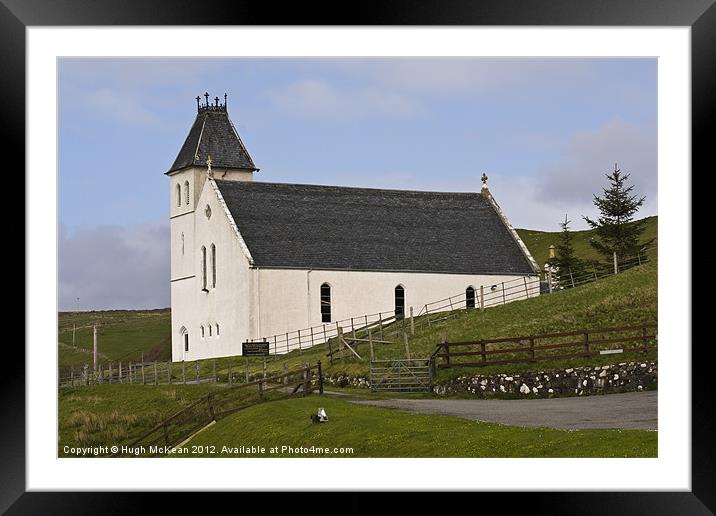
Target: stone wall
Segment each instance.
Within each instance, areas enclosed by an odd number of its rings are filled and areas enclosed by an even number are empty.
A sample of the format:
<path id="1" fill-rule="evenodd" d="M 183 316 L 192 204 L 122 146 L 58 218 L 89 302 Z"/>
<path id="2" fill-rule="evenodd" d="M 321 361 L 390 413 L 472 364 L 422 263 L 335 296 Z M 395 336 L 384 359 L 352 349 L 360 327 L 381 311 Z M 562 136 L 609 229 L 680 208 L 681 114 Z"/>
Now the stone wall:
<path id="1" fill-rule="evenodd" d="M 435 393 L 439 395 L 454 394 L 470 394 L 479 397 L 511 397 L 524 398 L 583 395 L 618 392 L 638 391 L 657 388 L 657 361 L 639 361 L 592 367 L 579 367 L 548 371 L 526 372 L 518 374 L 495 374 L 487 375 L 477 374 L 458 377 L 435 386 Z"/>

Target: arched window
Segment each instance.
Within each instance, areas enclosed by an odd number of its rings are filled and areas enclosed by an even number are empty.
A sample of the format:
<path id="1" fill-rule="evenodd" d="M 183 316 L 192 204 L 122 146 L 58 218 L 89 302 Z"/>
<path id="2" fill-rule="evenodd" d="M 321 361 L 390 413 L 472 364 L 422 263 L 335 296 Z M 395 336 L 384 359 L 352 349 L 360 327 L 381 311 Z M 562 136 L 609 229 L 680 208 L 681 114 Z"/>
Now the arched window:
<path id="1" fill-rule="evenodd" d="M 189 336 L 187 331 L 185 327 L 182 326 L 179 332 L 183 342 L 184 346 L 184 351 L 187 352 L 189 351 Z"/>
<path id="2" fill-rule="evenodd" d="M 396 320 L 404 319 L 405 315 L 405 293 L 404 288 L 401 284 L 395 287 L 395 314 Z"/>
<path id="3" fill-rule="evenodd" d="M 321 318 L 323 323 L 331 322 L 331 286 L 327 283 L 323 283 L 320 288 L 320 298 Z"/>
<path id="4" fill-rule="evenodd" d="M 216 288 L 216 248 L 214 244 L 212 244 L 211 247 L 211 264 L 212 280 L 211 282 L 212 288 Z"/>
<path id="5" fill-rule="evenodd" d="M 475 300 L 476 300 L 475 295 L 475 291 L 474 287 L 470 286 L 468 286 L 466 290 L 466 308 L 470 309 L 474 309 L 476 305 Z"/>
<path id="6" fill-rule="evenodd" d="M 207 291 L 207 256 L 206 247 L 202 245 L 201 252 L 201 257 L 202 279 L 202 290 Z"/>
<path id="7" fill-rule="evenodd" d="M 181 205 L 181 186 L 182 185 L 178 184 L 176 186 L 176 203 L 177 207 L 180 207 Z"/>
<path id="8" fill-rule="evenodd" d="M 185 188 L 185 201 L 188 206 L 190 202 L 190 197 L 189 182 L 187 181 L 186 180 L 184 184 Z"/>
<path id="9" fill-rule="evenodd" d="M 203 339 L 205 336 L 205 329 L 203 325 L 200 327 L 201 333 L 201 338 Z"/>

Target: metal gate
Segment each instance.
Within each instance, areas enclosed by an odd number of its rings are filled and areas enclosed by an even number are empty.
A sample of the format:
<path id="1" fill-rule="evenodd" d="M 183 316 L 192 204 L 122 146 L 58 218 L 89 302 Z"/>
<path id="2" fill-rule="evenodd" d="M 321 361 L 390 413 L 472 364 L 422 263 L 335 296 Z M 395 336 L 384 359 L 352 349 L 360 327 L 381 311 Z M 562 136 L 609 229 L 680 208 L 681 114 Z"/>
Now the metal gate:
<path id="1" fill-rule="evenodd" d="M 421 358 L 419 359 L 373 360 L 370 364 L 370 388 L 374 391 L 399 392 L 432 392 L 433 368 L 432 358 Z"/>

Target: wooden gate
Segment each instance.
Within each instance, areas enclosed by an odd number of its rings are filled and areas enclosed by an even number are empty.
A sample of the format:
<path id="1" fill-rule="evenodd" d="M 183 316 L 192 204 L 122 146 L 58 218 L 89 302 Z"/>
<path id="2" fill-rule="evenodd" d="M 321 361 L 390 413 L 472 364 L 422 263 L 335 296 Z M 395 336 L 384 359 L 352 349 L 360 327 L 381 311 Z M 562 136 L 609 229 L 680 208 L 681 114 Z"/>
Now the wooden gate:
<path id="1" fill-rule="evenodd" d="M 399 392 L 432 392 L 433 370 L 432 358 L 420 358 L 418 359 L 376 360 L 371 361 L 370 368 L 370 386 L 372 391 Z"/>

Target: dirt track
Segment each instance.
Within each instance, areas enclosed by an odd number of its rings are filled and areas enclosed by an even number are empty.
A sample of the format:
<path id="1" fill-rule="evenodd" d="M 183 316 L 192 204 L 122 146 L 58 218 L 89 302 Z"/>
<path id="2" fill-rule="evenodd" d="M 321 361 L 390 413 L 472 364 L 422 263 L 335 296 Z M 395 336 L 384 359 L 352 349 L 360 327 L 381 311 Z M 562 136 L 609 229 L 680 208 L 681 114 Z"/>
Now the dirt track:
<path id="1" fill-rule="evenodd" d="M 608 428 L 639 429 L 657 430 L 657 391 L 641 392 L 548 399 L 514 400 L 412 399 L 366 400 L 354 402 L 365 404 L 423 413 L 454 416 L 474 420 L 529 427 L 548 427 L 564 429 L 585 429 Z"/>

